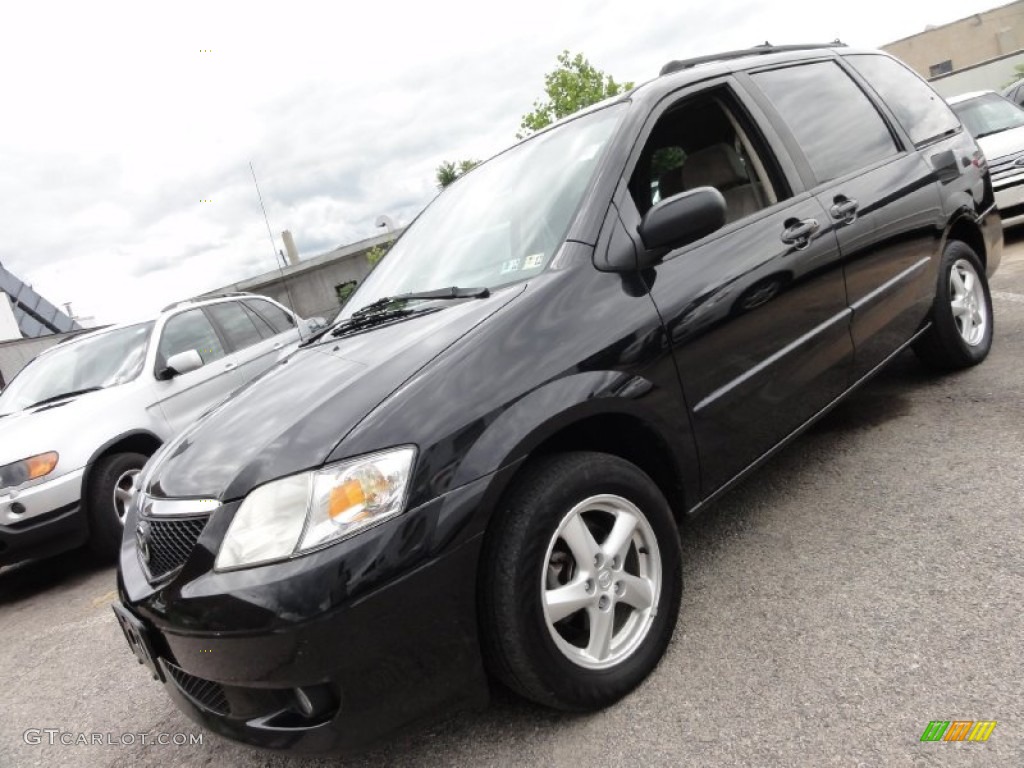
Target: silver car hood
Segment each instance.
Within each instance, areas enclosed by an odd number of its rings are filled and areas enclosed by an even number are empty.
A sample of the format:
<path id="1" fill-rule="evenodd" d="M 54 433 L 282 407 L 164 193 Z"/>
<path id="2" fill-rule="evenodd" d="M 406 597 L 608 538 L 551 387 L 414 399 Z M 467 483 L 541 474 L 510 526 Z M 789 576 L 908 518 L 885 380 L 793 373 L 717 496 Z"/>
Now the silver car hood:
<path id="1" fill-rule="evenodd" d="M 69 437 L 81 433 L 95 434 L 103 431 L 101 414 L 117 407 L 116 401 L 124 396 L 119 386 L 106 389 L 0 416 L 0 466 L 32 456 L 52 451 L 61 452 L 61 448 L 69 443 Z M 71 467 L 59 461 L 58 468 L 64 470 L 78 469 L 81 460 L 75 457 L 74 462 L 79 465 Z"/>
<path id="2" fill-rule="evenodd" d="M 1006 156 L 1024 152 L 1024 126 L 981 137 L 977 141 L 989 162 L 994 162 Z"/>

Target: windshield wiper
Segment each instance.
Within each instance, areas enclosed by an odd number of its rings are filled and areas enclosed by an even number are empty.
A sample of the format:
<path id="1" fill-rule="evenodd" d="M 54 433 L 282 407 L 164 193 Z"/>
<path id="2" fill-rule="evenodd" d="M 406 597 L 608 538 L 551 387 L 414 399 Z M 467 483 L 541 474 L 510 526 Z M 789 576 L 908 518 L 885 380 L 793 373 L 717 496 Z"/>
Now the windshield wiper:
<path id="1" fill-rule="evenodd" d="M 84 394 L 102 389 L 103 387 L 96 386 L 75 390 L 51 396 L 48 397 L 33 403 L 26 407 L 30 408 L 59 400 L 68 398 Z"/>
<path id="2" fill-rule="evenodd" d="M 352 317 L 362 316 L 376 312 L 392 304 L 413 300 L 450 300 L 468 298 L 486 298 L 491 294 L 487 287 L 475 288 L 454 287 L 420 292 L 412 292 L 383 297 L 365 306 L 353 313 Z"/>
<path id="3" fill-rule="evenodd" d="M 448 300 L 468 298 L 486 298 L 491 294 L 488 288 L 466 288 L 452 287 L 433 291 L 413 292 L 384 297 L 354 312 L 350 317 L 334 323 L 322 329 L 301 343 L 299 347 L 308 347 L 328 334 L 336 337 L 352 331 L 369 327 L 385 321 L 400 318 L 414 313 L 402 306 L 390 306 L 396 304 L 401 305 L 410 300 Z"/>

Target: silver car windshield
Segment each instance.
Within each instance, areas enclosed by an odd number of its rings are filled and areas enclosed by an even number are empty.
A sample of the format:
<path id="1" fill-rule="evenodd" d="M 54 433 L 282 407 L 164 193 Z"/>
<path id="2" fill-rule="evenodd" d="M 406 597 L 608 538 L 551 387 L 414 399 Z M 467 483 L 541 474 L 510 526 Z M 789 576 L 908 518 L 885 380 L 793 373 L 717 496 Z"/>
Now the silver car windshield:
<path id="1" fill-rule="evenodd" d="M 412 224 L 344 306 L 337 319 L 343 319 L 381 297 L 453 287 L 494 288 L 530 277 L 543 270 L 564 238 L 609 139 L 627 109 L 620 103 L 596 110 L 528 140 L 486 162 L 444 191 Z"/>
<path id="2" fill-rule="evenodd" d="M 107 387 L 128 382 L 136 378 L 142 370 L 153 323 L 149 322 L 101 333 L 90 338 L 69 342 L 65 348 L 57 348 L 35 359 L 18 374 L 0 396 L 0 415 L 10 414 L 42 402 L 54 400 L 64 395 Z"/>
<path id="3" fill-rule="evenodd" d="M 1024 125 L 1024 110 L 1006 99 L 993 93 L 976 97 L 951 105 L 954 111 L 962 121 L 970 134 L 976 139 Z"/>

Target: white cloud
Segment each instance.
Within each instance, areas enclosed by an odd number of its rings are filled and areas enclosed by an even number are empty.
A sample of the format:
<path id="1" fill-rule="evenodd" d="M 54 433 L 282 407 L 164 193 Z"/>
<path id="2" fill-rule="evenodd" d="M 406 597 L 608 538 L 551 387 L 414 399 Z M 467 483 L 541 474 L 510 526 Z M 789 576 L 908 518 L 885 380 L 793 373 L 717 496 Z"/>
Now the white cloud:
<path id="1" fill-rule="evenodd" d="M 406 223 L 434 194 L 433 168 L 443 159 L 489 156 L 513 141 L 521 116 L 541 93 L 543 76 L 562 49 L 584 52 L 595 65 L 623 80 L 649 80 L 666 60 L 770 41 L 777 43 L 841 39 L 870 47 L 985 8 L 989 3 L 934 0 L 922 16 L 922 5 L 865 0 L 833 16 L 811 3 L 757 1 L 696 5 L 664 0 L 632 3 L 589 1 L 556 3 L 528 0 L 502 5 L 461 2 L 366 4 L 291 1 L 287 3 L 185 2 L 163 5 L 99 2 L 23 3 L 7 8 L 0 67 L 4 75 L 5 118 L 0 123 L 0 260 L 55 303 L 73 302 L 76 312 L 109 321 L 144 315 L 173 300 L 274 268 L 273 256 L 247 164 L 254 161 L 274 233 L 291 228 L 304 257 L 374 233 L 373 220 L 382 212 Z"/>

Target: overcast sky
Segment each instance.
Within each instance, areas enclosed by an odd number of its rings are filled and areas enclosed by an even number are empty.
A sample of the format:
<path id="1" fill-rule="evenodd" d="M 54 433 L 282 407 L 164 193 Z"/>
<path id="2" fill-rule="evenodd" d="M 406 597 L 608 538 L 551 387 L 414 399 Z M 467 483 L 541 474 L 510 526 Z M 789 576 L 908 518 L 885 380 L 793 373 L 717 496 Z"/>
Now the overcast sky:
<path id="1" fill-rule="evenodd" d="M 488 157 L 513 142 L 522 115 L 542 93 L 543 77 L 563 49 L 584 53 L 594 65 L 622 80 L 647 81 L 668 60 L 771 41 L 776 44 L 840 39 L 858 46 L 876 46 L 999 4 L 993 1 L 941 0 L 913 3 L 871 0 L 842 4 L 755 1 L 683 2 L 676 0 L 524 0 L 505 4 L 440 0 L 429 2 L 177 2 L 173 3 L 47 2 L 7 4 L 0 58 L 3 105 L 0 138 L 0 261 L 55 303 L 72 302 L 74 313 L 104 322 L 145 317 L 166 303 L 273 269 L 276 264 L 247 164 L 255 166 L 278 248 L 280 230 L 291 229 L 303 258 L 375 234 L 374 219 L 383 213 L 405 224 L 435 195 L 434 167 L 445 158 Z"/>

